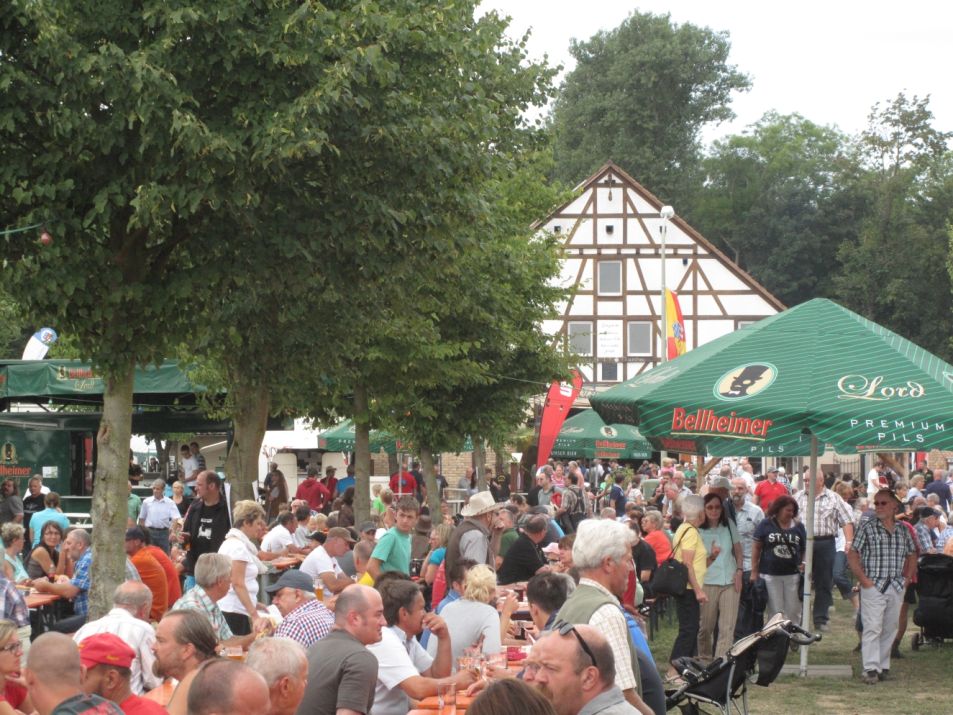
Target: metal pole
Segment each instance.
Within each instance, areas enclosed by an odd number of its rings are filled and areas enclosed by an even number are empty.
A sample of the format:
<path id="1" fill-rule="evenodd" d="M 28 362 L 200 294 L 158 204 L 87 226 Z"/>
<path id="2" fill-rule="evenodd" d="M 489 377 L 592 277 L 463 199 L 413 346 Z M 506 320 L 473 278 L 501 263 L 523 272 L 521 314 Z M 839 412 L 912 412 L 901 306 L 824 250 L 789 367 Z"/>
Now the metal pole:
<path id="1" fill-rule="evenodd" d="M 805 556 L 804 580 L 801 627 L 806 630 L 811 630 L 811 608 L 813 561 L 814 529 L 816 486 L 816 475 L 818 459 L 818 445 L 817 438 L 812 432 L 811 437 L 811 448 L 810 465 L 805 487 L 807 491 L 807 505 L 805 521 L 805 527 L 807 535 L 807 542 Z M 800 646 L 800 661 L 799 674 L 802 678 L 807 676 L 808 660 L 808 646 Z"/>
<path id="2" fill-rule="evenodd" d="M 666 278 L 666 248 L 667 234 L 670 220 L 674 217 L 674 209 L 670 206 L 666 205 L 659 210 L 662 221 L 660 228 L 661 291 L 661 326 L 660 337 L 661 346 L 660 363 L 667 362 L 667 335 L 668 325 L 667 321 Z"/>

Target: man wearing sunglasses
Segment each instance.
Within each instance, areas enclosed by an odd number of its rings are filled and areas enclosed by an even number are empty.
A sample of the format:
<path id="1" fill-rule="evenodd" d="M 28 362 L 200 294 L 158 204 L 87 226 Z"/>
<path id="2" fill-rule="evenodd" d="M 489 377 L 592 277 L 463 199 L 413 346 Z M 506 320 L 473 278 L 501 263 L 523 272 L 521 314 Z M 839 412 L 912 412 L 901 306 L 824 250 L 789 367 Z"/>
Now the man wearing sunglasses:
<path id="1" fill-rule="evenodd" d="M 562 623 L 535 644 L 526 662 L 524 680 L 552 702 L 557 715 L 636 715 L 639 711 L 627 702 L 621 691 L 615 684 L 615 662 L 612 649 L 602 634 L 591 626 Z"/>
<path id="2" fill-rule="evenodd" d="M 644 702 L 640 673 L 639 655 L 631 637 L 619 599 L 626 590 L 629 574 L 635 569 L 631 552 L 631 529 L 616 521 L 591 519 L 580 522 L 573 545 L 573 563 L 581 571 L 579 584 L 558 612 L 557 621 L 592 626 L 604 634 L 614 657 L 615 682 L 627 701 L 639 711 L 650 715 L 654 711 Z M 648 663 L 648 671 L 654 670 L 654 663 Z"/>
<path id="3" fill-rule="evenodd" d="M 891 650 L 898 628 L 900 607 L 906 587 L 915 573 L 917 566 L 916 548 L 909 529 L 897 523 L 895 517 L 901 502 L 890 489 L 880 489 L 874 496 L 873 501 L 876 518 L 861 523 L 853 540 L 852 548 L 847 554 L 848 565 L 859 581 L 861 610 L 863 623 L 861 650 L 863 665 L 862 682 L 872 685 L 889 677 Z"/>

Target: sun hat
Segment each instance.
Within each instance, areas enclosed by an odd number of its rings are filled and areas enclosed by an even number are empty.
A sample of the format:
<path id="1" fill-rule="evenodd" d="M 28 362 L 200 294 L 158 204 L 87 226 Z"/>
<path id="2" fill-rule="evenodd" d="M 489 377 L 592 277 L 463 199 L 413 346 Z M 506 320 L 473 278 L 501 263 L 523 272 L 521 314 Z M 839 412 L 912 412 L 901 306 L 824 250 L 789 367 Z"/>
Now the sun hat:
<path id="1" fill-rule="evenodd" d="M 492 495 L 488 490 L 484 492 L 478 492 L 470 497 L 469 501 L 461 510 L 461 515 L 465 517 L 479 516 L 499 509 L 500 505 L 496 503 Z"/>

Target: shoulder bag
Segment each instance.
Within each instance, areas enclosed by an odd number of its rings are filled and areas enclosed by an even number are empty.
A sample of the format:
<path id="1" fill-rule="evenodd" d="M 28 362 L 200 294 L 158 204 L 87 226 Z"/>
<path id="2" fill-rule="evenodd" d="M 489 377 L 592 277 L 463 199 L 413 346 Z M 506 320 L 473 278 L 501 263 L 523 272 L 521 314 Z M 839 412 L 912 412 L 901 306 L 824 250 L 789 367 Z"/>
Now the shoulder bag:
<path id="1" fill-rule="evenodd" d="M 676 542 L 672 550 L 672 555 L 658 566 L 649 584 L 653 596 L 665 595 L 672 596 L 681 596 L 686 592 L 688 585 L 688 570 L 686 565 L 674 557 L 679 542 L 686 532 Z"/>

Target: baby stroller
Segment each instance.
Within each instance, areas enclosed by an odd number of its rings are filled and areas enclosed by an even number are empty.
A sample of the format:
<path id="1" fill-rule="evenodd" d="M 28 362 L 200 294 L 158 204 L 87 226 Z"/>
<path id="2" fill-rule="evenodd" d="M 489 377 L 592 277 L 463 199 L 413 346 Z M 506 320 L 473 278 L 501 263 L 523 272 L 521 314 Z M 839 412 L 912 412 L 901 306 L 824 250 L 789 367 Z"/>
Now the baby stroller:
<path id="1" fill-rule="evenodd" d="M 911 648 L 916 651 L 924 644 L 941 645 L 944 639 L 953 638 L 953 621 L 950 617 L 953 607 L 953 557 L 942 554 L 925 554 L 919 558 L 917 580 L 918 603 L 913 616 L 914 623 L 921 628 L 920 633 L 914 633 L 911 639 Z"/>
<path id="2" fill-rule="evenodd" d="M 802 629 L 778 613 L 769 620 L 761 630 L 736 641 L 724 656 L 717 658 L 706 666 L 692 658 L 680 658 L 674 663 L 685 683 L 676 690 L 666 693 L 666 709 L 678 707 L 683 715 L 696 715 L 713 712 L 729 715 L 735 713 L 748 714 L 747 688 L 748 676 L 758 672 L 753 682 L 765 687 L 775 680 L 780 672 L 789 651 L 789 644 L 809 645 L 821 639 L 820 634 L 812 634 Z"/>

